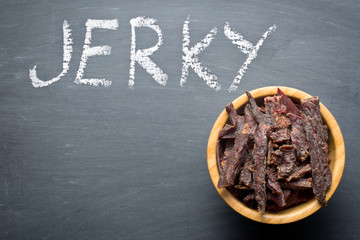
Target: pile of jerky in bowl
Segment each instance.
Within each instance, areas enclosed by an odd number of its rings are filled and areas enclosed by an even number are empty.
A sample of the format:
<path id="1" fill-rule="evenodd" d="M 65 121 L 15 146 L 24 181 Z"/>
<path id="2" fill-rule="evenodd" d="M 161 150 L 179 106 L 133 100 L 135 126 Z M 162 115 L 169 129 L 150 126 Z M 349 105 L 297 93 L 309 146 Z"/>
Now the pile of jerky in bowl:
<path id="1" fill-rule="evenodd" d="M 217 162 L 220 176 L 217 188 L 226 188 L 247 206 L 256 209 L 262 214 L 266 211 L 274 212 L 300 204 L 314 197 L 324 206 L 326 205 L 325 195 L 331 184 L 332 176 L 329 166 L 328 145 L 328 127 L 323 124 L 320 109 L 319 97 L 304 99 L 297 105 L 279 89 L 277 95 L 264 98 L 264 106 L 259 107 L 250 93 L 246 92 L 250 102 L 245 106 L 243 115 L 238 114 L 232 103 L 226 106 L 229 117 L 229 121 L 219 133 L 217 145 Z"/>

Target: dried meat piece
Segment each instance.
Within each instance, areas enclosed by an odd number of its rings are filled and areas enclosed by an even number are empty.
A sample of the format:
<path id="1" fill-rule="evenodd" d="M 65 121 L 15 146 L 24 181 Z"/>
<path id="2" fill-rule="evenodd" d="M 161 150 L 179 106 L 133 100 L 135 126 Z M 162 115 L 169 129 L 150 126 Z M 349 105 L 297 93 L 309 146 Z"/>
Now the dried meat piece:
<path id="1" fill-rule="evenodd" d="M 253 191 L 251 192 L 243 198 L 243 200 L 244 204 L 250 208 L 253 208 L 255 204 L 254 205 L 255 201 L 255 194 Z"/>
<path id="2" fill-rule="evenodd" d="M 277 166 L 280 165 L 283 161 L 283 152 L 278 149 L 276 150 L 271 152 L 271 155 L 269 164 L 273 164 Z"/>
<path id="3" fill-rule="evenodd" d="M 326 143 L 328 140 L 329 135 L 328 134 L 328 126 L 327 125 L 323 125 L 323 136 Z"/>
<path id="4" fill-rule="evenodd" d="M 264 125 L 269 126 L 273 128 L 277 127 L 276 126 L 275 120 L 272 116 L 262 112 L 260 110 L 256 103 L 256 102 L 252 95 L 247 91 L 246 92 L 246 93 L 249 99 L 252 112 L 255 119 L 259 124 L 261 123 Z"/>
<path id="5" fill-rule="evenodd" d="M 311 165 L 309 164 L 304 164 L 306 165 L 296 166 L 295 168 L 291 174 L 286 180 L 289 181 L 296 180 L 294 179 L 299 179 L 304 176 L 312 172 Z"/>
<path id="6" fill-rule="evenodd" d="M 274 203 L 280 208 L 284 207 L 286 204 L 284 197 L 284 194 L 281 195 L 272 193 L 273 192 L 267 192 L 267 200 L 270 201 Z"/>
<path id="7" fill-rule="evenodd" d="M 278 167 L 278 178 L 281 179 L 287 178 L 291 173 L 295 165 L 296 157 L 295 153 L 295 149 L 293 145 L 284 145 L 280 147 L 280 151 L 284 152 L 283 153 L 283 161 Z"/>
<path id="8" fill-rule="evenodd" d="M 237 131 L 241 133 L 245 120 L 244 116 L 242 116 L 238 115 L 232 103 L 230 103 L 226 106 L 226 110 L 228 113 L 230 121 L 236 128 Z"/>
<path id="9" fill-rule="evenodd" d="M 303 121 L 302 117 L 300 117 L 291 113 L 288 113 L 287 115 L 292 123 L 290 137 L 293 145 L 295 146 L 297 155 L 300 160 L 303 161 L 307 158 L 309 154 L 308 150 L 309 146 L 305 133 L 303 126 Z"/>
<path id="10" fill-rule="evenodd" d="M 223 129 L 221 129 L 219 133 L 218 138 L 228 139 L 229 138 L 235 138 L 235 131 L 236 127 L 234 125 L 226 124 Z M 233 136 L 234 137 L 229 137 L 229 135 Z"/>
<path id="11" fill-rule="evenodd" d="M 244 155 L 244 165 L 240 173 L 239 182 L 240 186 L 245 186 L 249 188 L 252 186 L 252 181 L 253 183 L 252 176 L 252 171 L 250 171 L 250 168 L 253 167 L 252 158 L 252 154 L 251 154 L 247 152 Z"/>
<path id="12" fill-rule="evenodd" d="M 277 94 L 283 97 L 282 99 L 283 103 L 286 107 L 286 113 L 291 113 L 295 115 L 300 116 L 302 115 L 300 111 L 288 96 L 286 96 L 278 87 L 278 91 Z"/>
<path id="13" fill-rule="evenodd" d="M 252 112 L 251 108 L 249 104 L 246 104 L 244 111 L 245 121 L 245 122 L 249 124 L 250 130 L 250 137 L 253 139 L 256 132 L 256 128 L 257 130 L 258 125 L 252 113 Z"/>
<path id="14" fill-rule="evenodd" d="M 231 154 L 224 167 L 223 172 L 220 173 L 220 176 L 218 184 L 218 188 L 228 187 L 229 186 L 233 186 L 235 183 L 236 178 L 240 172 L 240 168 L 242 160 L 242 156 L 245 150 L 249 135 L 249 128 L 248 124 L 245 124 L 241 132 L 242 133 L 236 132 L 235 135 L 236 135 L 234 145 Z"/>
<path id="15" fill-rule="evenodd" d="M 287 128 L 282 128 L 272 132 L 271 131 L 270 138 L 273 142 L 277 142 L 277 143 L 285 141 L 290 139 L 290 130 Z"/>
<path id="16" fill-rule="evenodd" d="M 255 137 L 255 145 L 253 153 L 254 165 L 253 182 L 254 182 L 253 186 L 255 191 L 255 198 L 258 204 L 258 209 L 261 215 L 265 212 L 266 208 L 266 158 L 267 146 L 268 140 L 267 142 L 268 135 L 270 131 L 270 127 L 261 123 L 260 123 L 257 130 Z"/>
<path id="17" fill-rule="evenodd" d="M 272 194 L 271 196 L 274 202 L 276 202 L 279 207 L 283 207 L 285 204 L 285 197 L 280 185 L 280 184 L 277 180 L 276 175 L 276 171 L 274 168 L 270 167 L 268 167 L 267 170 L 267 176 L 266 174 L 267 182 L 267 187 L 271 190 Z"/>
<path id="18" fill-rule="evenodd" d="M 312 188 L 312 178 L 303 178 L 288 182 L 281 182 L 280 184 L 282 188 L 295 189 L 303 189 Z"/>
<path id="19" fill-rule="evenodd" d="M 301 106 L 304 113 L 304 128 L 306 135 L 306 137 L 311 147 L 309 153 L 310 157 L 310 161 L 312 169 L 313 183 L 313 191 L 316 197 L 322 205 L 326 206 L 326 192 L 330 187 L 332 179 L 332 175 L 328 163 L 328 146 L 325 139 L 322 121 L 320 110 L 320 105 L 318 97 L 315 97 L 307 99 L 301 99 Z"/>
<path id="20" fill-rule="evenodd" d="M 284 97 L 280 96 L 278 96 L 274 95 L 276 96 L 272 96 L 266 97 L 264 99 L 265 109 L 265 113 L 269 115 L 272 115 L 274 118 L 278 116 L 278 115 L 285 114 L 286 110 L 286 106 L 283 103 L 282 98 Z"/>

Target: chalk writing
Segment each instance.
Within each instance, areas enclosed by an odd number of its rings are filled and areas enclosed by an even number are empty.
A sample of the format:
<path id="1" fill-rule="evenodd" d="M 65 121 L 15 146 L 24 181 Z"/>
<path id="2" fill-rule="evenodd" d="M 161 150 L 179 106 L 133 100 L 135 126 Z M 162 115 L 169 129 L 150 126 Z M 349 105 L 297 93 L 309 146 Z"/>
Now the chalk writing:
<path id="1" fill-rule="evenodd" d="M 130 19 L 131 31 L 130 64 L 128 85 L 130 89 L 134 89 L 135 77 L 135 68 L 136 62 L 158 83 L 163 86 L 167 84 L 168 75 L 161 70 L 149 57 L 163 44 L 163 37 L 162 32 L 155 18 L 139 17 Z M 203 65 L 199 60 L 198 55 L 208 47 L 215 38 L 218 29 L 214 26 L 210 31 L 201 41 L 190 47 L 190 33 L 189 29 L 190 19 L 189 15 L 183 24 L 182 63 L 182 69 L 180 81 L 180 86 L 184 86 L 187 80 L 190 66 L 194 71 L 207 85 L 215 90 L 220 90 L 221 86 L 215 74 L 211 74 L 209 69 Z M 111 47 L 107 45 L 99 46 L 91 46 L 92 34 L 93 29 L 117 30 L 118 26 L 118 19 L 102 20 L 88 19 L 85 24 L 86 30 L 82 54 L 79 66 L 74 82 L 77 84 L 82 84 L 96 86 L 103 86 L 107 87 L 111 85 L 112 81 L 102 78 L 83 78 L 86 67 L 88 58 L 92 56 L 101 55 L 111 55 Z M 228 90 L 230 92 L 236 90 L 249 65 L 256 56 L 265 39 L 277 29 L 274 24 L 264 33 L 255 46 L 240 34 L 230 27 L 227 21 L 224 26 L 224 35 L 248 57 L 238 71 L 236 76 Z M 63 25 L 63 67 L 62 71 L 58 76 L 46 81 L 40 80 L 37 76 L 36 65 L 31 69 L 29 69 L 29 75 L 32 85 L 36 88 L 46 87 L 57 81 L 62 77 L 66 75 L 69 69 L 69 64 L 72 57 L 73 47 L 73 41 L 70 26 L 65 19 Z M 145 27 L 150 28 L 156 32 L 158 37 L 157 43 L 152 47 L 145 49 L 136 49 L 136 28 Z"/>
<path id="2" fill-rule="evenodd" d="M 47 81 L 40 80 L 37 76 L 36 65 L 31 69 L 29 71 L 29 76 L 31 80 L 32 84 L 35 88 L 39 88 L 47 86 L 59 80 L 60 80 L 61 77 L 65 76 L 69 69 L 69 63 L 71 59 L 73 50 L 72 43 L 73 45 L 73 39 L 72 39 L 70 26 L 66 20 L 64 20 L 63 25 L 63 67 L 62 71 L 58 76 Z"/>
<path id="3" fill-rule="evenodd" d="M 83 50 L 80 63 L 79 68 L 76 75 L 75 82 L 77 84 L 87 84 L 97 86 L 101 85 L 106 86 L 110 86 L 112 82 L 108 80 L 104 79 L 96 79 L 98 78 L 87 79 L 83 78 L 85 68 L 87 63 L 88 57 L 98 55 L 111 55 L 111 47 L 107 45 L 90 47 L 92 36 L 92 30 L 97 28 L 98 29 L 103 29 L 116 30 L 118 27 L 118 22 L 116 19 L 112 20 L 98 20 L 88 19 L 86 23 L 86 31 L 84 43 Z"/>
<path id="4" fill-rule="evenodd" d="M 156 19 L 152 18 L 138 17 L 130 20 L 131 28 L 131 42 L 130 65 L 130 69 L 129 74 L 130 76 L 128 85 L 130 89 L 134 87 L 135 74 L 135 63 L 137 62 L 161 85 L 165 86 L 168 78 L 168 74 L 163 73 L 163 71 L 148 57 L 158 50 L 163 43 L 162 33 L 160 27 L 154 23 L 156 23 Z M 150 48 L 144 49 L 140 49 L 136 51 L 136 37 L 135 28 L 138 27 L 147 27 L 151 28 L 155 30 L 158 36 L 158 41 L 156 45 Z"/>
<path id="5" fill-rule="evenodd" d="M 267 30 L 260 39 L 255 46 L 250 42 L 244 39 L 245 38 L 234 30 L 230 28 L 229 23 L 226 22 L 225 26 L 224 27 L 224 35 L 231 40 L 233 44 L 237 45 L 240 50 L 245 54 L 248 55 L 248 56 L 244 63 L 238 71 L 238 73 L 234 80 L 229 89 L 229 92 L 234 91 L 236 90 L 245 72 L 252 60 L 256 58 L 257 54 L 257 53 L 267 36 L 276 30 L 276 25 L 274 25 Z"/>
<path id="6" fill-rule="evenodd" d="M 203 79 L 207 85 L 216 90 L 220 90 L 221 86 L 217 80 L 217 76 L 209 73 L 207 68 L 202 65 L 197 56 L 201 52 L 210 45 L 211 42 L 215 37 L 217 33 L 217 28 L 215 27 L 211 29 L 210 33 L 205 36 L 202 40 L 189 49 L 190 42 L 189 27 L 190 18 L 189 15 L 187 19 L 184 23 L 183 28 L 183 50 L 182 75 L 180 81 L 180 85 L 183 86 L 187 80 L 188 72 L 188 68 L 191 67 L 199 77 Z"/>

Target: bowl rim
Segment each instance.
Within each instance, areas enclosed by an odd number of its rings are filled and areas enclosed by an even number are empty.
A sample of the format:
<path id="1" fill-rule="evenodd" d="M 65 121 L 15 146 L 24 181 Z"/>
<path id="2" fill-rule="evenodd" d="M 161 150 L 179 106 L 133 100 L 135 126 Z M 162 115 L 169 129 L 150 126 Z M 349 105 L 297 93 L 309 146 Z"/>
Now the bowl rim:
<path id="1" fill-rule="evenodd" d="M 224 188 L 220 189 L 217 188 L 217 183 L 219 179 L 219 174 L 216 159 L 216 145 L 218 138 L 218 134 L 225 124 L 228 118 L 228 116 L 225 107 L 218 117 L 213 126 L 209 136 L 207 150 L 207 161 L 209 173 L 216 190 L 229 206 L 242 215 L 252 220 L 263 223 L 274 224 L 281 224 L 294 222 L 305 218 L 319 210 L 321 208 L 321 204 L 314 198 L 300 205 L 274 213 L 266 211 L 263 215 L 260 215 L 257 210 L 249 208 Z M 334 193 L 340 182 L 344 170 L 345 162 L 345 147 L 343 137 L 339 126 L 335 119 L 328 109 L 320 102 L 320 106 L 321 114 L 327 125 L 329 130 L 329 135 L 333 136 L 335 156 L 335 159 L 330 160 L 335 162 L 332 171 L 332 184 L 326 194 L 326 200 L 328 201 Z M 298 99 L 310 98 L 312 96 L 300 90 L 294 88 L 282 86 L 269 86 L 256 89 L 250 91 L 254 98 L 261 98 L 277 94 L 277 89 L 280 88 L 287 96 Z M 244 94 L 232 101 L 235 109 L 239 108 L 249 101 L 246 94 Z"/>

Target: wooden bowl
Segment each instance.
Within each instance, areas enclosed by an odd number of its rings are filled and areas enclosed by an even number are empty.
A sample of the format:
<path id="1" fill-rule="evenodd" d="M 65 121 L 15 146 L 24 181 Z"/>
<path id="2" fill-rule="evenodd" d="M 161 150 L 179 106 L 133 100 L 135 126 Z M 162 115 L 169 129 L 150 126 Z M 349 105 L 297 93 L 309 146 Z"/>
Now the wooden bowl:
<path id="1" fill-rule="evenodd" d="M 221 196 L 227 203 L 231 207 L 240 214 L 255 221 L 271 224 L 282 224 L 297 221 L 306 217 L 312 214 L 321 208 L 320 204 L 315 198 L 311 199 L 307 202 L 291 208 L 285 209 L 275 213 L 270 212 L 266 212 L 261 216 L 257 210 L 249 208 L 243 203 L 235 197 L 225 188 L 219 189 L 216 187 L 219 179 L 219 173 L 216 158 L 216 146 L 219 132 L 224 126 L 228 119 L 228 115 L 225 109 L 224 109 L 216 121 L 211 131 L 208 142 L 207 155 L 207 160 L 209 172 L 213 183 L 216 189 Z M 330 162 L 330 167 L 332 174 L 332 184 L 326 194 L 326 200 L 329 200 L 335 191 L 341 179 L 343 173 L 345 161 L 345 147 L 341 131 L 334 117 L 324 105 L 320 103 L 321 113 L 324 121 L 327 125 L 329 129 L 329 141 L 328 139 Z M 272 96 L 277 94 L 277 86 L 273 86 L 256 89 L 250 92 L 254 98 L 260 100 L 267 96 Z M 312 96 L 302 91 L 288 87 L 279 87 L 285 94 L 294 100 L 300 101 L 300 99 L 308 98 Z M 235 109 L 241 109 L 249 101 L 245 93 L 243 95 L 234 100 L 233 103 Z"/>

